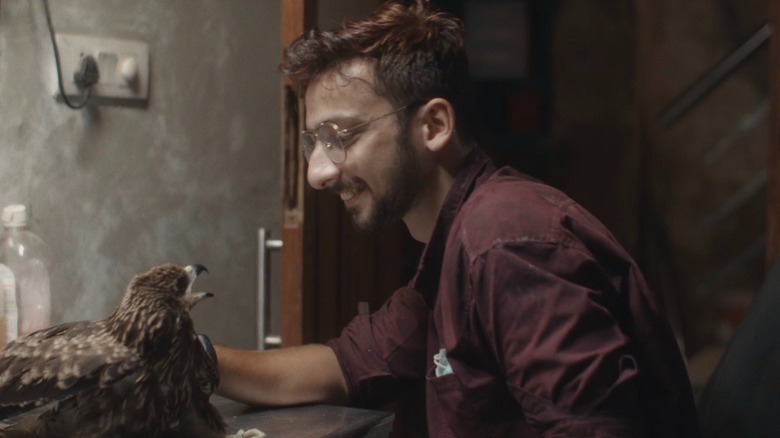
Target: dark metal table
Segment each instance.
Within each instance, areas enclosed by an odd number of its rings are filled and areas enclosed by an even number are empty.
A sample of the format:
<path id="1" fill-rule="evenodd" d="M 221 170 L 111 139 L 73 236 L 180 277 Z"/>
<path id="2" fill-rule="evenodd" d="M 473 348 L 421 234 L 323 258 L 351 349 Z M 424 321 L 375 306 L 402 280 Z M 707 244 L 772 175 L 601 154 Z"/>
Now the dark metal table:
<path id="1" fill-rule="evenodd" d="M 258 429 L 267 434 L 268 438 L 320 438 L 324 437 L 343 438 L 383 438 L 388 437 L 392 429 L 394 414 L 390 412 L 326 405 L 316 405 L 269 409 L 253 408 L 241 403 L 217 396 L 212 396 L 212 402 L 220 412 L 227 424 L 229 433 L 234 433 L 240 429 Z"/>

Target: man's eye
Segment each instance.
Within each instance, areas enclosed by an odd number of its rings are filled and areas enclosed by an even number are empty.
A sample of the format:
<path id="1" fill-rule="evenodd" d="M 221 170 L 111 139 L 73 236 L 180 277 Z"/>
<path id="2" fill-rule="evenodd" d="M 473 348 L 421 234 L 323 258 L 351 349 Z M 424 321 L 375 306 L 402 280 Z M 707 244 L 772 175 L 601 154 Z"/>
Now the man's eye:
<path id="1" fill-rule="evenodd" d="M 342 143 L 346 145 L 349 144 L 355 140 L 357 135 L 358 134 L 353 131 L 346 131 L 348 132 L 343 132 L 339 133 L 339 138 L 341 139 Z"/>

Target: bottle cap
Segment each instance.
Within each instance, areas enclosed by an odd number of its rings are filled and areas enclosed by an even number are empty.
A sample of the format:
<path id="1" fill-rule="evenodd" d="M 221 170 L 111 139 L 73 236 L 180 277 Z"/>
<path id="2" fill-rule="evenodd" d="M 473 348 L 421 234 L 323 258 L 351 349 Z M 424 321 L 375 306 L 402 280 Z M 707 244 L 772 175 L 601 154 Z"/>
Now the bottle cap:
<path id="1" fill-rule="evenodd" d="M 27 221 L 27 213 L 25 205 L 18 204 L 14 204 L 5 207 L 2 212 L 2 218 L 4 226 L 14 227 L 18 227 L 25 226 Z"/>

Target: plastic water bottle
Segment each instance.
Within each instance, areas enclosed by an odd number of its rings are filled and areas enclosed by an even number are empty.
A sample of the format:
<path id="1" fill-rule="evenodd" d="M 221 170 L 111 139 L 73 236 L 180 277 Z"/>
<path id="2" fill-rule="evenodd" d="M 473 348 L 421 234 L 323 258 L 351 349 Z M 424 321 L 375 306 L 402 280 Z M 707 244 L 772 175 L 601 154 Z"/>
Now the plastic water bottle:
<path id="1" fill-rule="evenodd" d="M 15 280 L 12 271 L 5 265 L 0 263 L 0 348 L 2 348 L 9 342 L 8 329 L 8 325 L 11 324 L 7 309 L 16 309 L 15 302 Z M 17 324 L 15 318 L 13 324 Z"/>
<path id="2" fill-rule="evenodd" d="M 51 250 L 42 239 L 28 229 L 27 222 L 27 211 L 25 206 L 16 204 L 5 207 L 2 213 L 3 233 L 0 239 L 0 264 L 7 266 L 13 277 L 13 286 L 8 286 L 11 282 L 7 277 L 3 282 L 5 290 L 15 289 L 13 293 L 5 292 L 6 339 L 10 341 L 51 325 L 51 307 L 50 284 Z"/>

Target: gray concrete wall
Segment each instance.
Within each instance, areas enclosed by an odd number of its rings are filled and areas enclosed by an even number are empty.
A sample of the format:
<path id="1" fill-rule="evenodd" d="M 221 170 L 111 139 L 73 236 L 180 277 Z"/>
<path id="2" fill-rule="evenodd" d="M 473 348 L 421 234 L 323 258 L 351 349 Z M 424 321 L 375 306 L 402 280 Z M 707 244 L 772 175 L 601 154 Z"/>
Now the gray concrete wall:
<path id="1" fill-rule="evenodd" d="M 32 227 L 51 247 L 55 256 L 52 277 L 54 322 L 105 317 L 118 303 L 127 282 L 136 273 L 163 262 L 203 264 L 211 271 L 197 282 L 200 289 L 214 291 L 217 296 L 194 310 L 197 328 L 218 341 L 241 346 L 255 346 L 256 228 L 265 226 L 278 235 L 279 215 L 279 2 L 264 0 L 165 0 L 54 0 L 50 2 L 54 28 L 61 32 L 143 40 L 149 44 L 151 64 L 150 99 L 146 108 L 102 106 L 75 111 L 53 100 L 55 85 L 54 60 L 41 0 L 1 0 L 0 5 L 0 205 L 23 202 L 32 208 Z"/>

